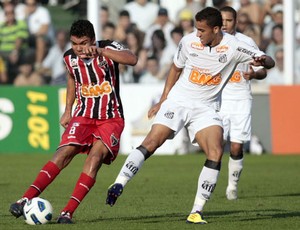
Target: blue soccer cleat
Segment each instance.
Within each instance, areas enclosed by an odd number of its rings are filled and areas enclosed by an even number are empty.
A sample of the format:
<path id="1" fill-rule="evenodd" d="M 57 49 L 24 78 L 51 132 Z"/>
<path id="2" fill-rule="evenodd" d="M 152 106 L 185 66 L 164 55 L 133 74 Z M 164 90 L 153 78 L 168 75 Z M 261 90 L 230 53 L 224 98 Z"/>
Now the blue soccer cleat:
<path id="1" fill-rule="evenodd" d="M 108 189 L 107 195 L 106 204 L 110 205 L 112 207 L 115 203 L 118 197 L 122 194 L 123 190 L 123 185 L 119 183 L 114 183 L 116 184 L 112 184 Z"/>

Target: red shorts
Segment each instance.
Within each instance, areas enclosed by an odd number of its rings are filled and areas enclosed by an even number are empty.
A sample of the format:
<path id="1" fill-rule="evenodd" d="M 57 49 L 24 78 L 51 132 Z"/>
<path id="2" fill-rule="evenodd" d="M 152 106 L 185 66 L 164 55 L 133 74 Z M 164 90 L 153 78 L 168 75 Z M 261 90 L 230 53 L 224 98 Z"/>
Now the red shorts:
<path id="1" fill-rule="evenodd" d="M 58 148 L 68 145 L 77 145 L 82 146 L 77 153 L 84 153 L 88 154 L 93 144 L 96 140 L 100 139 L 109 150 L 111 154 L 104 160 L 104 164 L 109 164 L 114 161 L 118 154 L 119 149 L 120 145 L 120 137 L 123 131 L 124 127 L 124 120 L 121 118 L 115 118 L 106 120 L 102 120 L 80 117 L 73 117 L 67 127 L 62 136 L 62 138 Z"/>

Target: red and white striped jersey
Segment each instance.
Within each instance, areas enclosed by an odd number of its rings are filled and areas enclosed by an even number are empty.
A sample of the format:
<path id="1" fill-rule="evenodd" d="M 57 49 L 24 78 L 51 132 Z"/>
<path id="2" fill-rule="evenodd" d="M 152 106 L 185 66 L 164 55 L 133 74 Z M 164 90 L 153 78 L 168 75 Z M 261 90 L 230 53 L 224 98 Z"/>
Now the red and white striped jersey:
<path id="1" fill-rule="evenodd" d="M 87 59 L 81 59 L 75 55 L 73 49 L 70 49 L 64 53 L 64 61 L 68 71 L 75 79 L 75 83 L 77 104 L 73 116 L 79 117 L 78 116 L 105 120 L 111 118 L 124 118 L 123 110 L 119 90 L 119 74 L 118 63 L 104 56 L 99 56 L 95 58 Z M 122 45 L 114 41 L 104 40 L 96 42 L 97 47 L 108 49 L 121 50 L 125 49 Z"/>

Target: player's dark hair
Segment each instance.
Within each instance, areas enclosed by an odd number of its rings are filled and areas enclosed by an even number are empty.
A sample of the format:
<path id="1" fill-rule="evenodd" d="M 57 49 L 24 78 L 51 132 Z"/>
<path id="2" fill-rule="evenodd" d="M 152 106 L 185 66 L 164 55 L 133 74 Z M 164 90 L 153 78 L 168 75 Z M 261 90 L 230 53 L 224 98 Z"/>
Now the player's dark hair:
<path id="1" fill-rule="evenodd" d="M 217 26 L 221 28 L 222 26 L 223 25 L 221 12 L 217 9 L 212 7 L 207 7 L 197 13 L 195 16 L 195 20 L 198 21 L 206 21 L 207 25 L 213 28 L 213 27 Z"/>
<path id="2" fill-rule="evenodd" d="M 70 36 L 75 36 L 80 38 L 86 36 L 92 39 L 95 39 L 95 33 L 93 25 L 90 21 L 81 19 L 78 20 L 74 22 L 73 23 L 70 30 Z"/>
<path id="3" fill-rule="evenodd" d="M 237 13 L 235 9 L 229 6 L 224 6 L 226 7 L 223 7 L 219 10 L 222 12 L 227 12 L 231 13 L 235 21 L 237 20 Z"/>

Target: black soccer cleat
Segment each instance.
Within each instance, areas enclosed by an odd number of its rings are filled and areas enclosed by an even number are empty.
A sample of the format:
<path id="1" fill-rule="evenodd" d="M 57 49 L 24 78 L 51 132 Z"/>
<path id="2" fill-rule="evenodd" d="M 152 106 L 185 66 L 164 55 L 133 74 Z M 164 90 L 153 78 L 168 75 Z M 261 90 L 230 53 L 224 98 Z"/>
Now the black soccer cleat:
<path id="1" fill-rule="evenodd" d="M 58 218 L 57 221 L 57 223 L 62 224 L 73 224 L 72 218 L 70 213 L 68 212 L 62 212 Z"/>
<path id="2" fill-rule="evenodd" d="M 11 214 L 17 218 L 18 218 L 23 215 L 23 209 L 25 205 L 28 200 L 27 198 L 22 198 L 15 203 L 11 204 L 10 208 L 9 210 Z"/>

